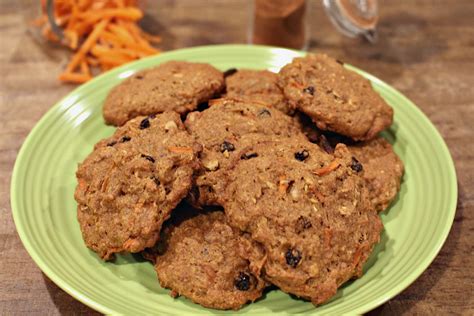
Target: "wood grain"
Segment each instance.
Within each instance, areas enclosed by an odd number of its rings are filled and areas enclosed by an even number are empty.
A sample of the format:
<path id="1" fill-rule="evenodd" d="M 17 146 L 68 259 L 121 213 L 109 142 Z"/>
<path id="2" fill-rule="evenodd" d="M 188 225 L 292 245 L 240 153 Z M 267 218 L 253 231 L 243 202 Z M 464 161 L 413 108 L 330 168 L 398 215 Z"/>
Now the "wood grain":
<path id="1" fill-rule="evenodd" d="M 346 38 L 336 32 L 322 11 L 319 1 L 311 1 L 310 20 L 310 50 L 325 52 L 370 72 L 397 88 L 417 104 L 436 126 L 446 141 L 454 159 L 458 177 L 459 195 L 455 220 L 447 241 L 436 259 L 420 278 L 399 295 L 368 314 L 371 315 L 446 315 L 474 315 L 473 288 L 474 266 L 473 261 L 474 227 L 474 151 L 473 147 L 474 93 L 474 1 L 466 0 L 448 1 L 422 0 L 412 1 L 380 0 L 380 41 L 372 46 L 361 40 Z M 52 105 L 72 90 L 74 86 L 59 84 L 56 78 L 65 64 L 69 52 L 37 41 L 28 31 L 25 17 L 33 15 L 35 1 L 21 1 L 5 0 L 0 2 L 0 158 L 0 314 L 94 314 L 95 312 L 66 294 L 41 273 L 25 251 L 17 235 L 11 214 L 9 191 L 11 173 L 17 153 L 23 141 L 33 126 Z M 245 42 L 247 37 L 248 1 L 201 0 L 187 1 L 163 0 L 159 2 L 148 1 L 147 16 L 142 25 L 164 36 L 163 48 L 167 50 L 196 45 Z"/>

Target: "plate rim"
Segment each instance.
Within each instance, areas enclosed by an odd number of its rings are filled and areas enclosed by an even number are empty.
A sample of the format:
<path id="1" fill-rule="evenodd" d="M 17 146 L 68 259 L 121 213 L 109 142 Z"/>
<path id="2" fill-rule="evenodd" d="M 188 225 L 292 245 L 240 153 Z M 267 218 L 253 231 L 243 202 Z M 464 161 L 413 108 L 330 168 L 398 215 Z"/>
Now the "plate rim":
<path id="1" fill-rule="evenodd" d="M 42 260 L 41 256 L 31 244 L 25 233 L 19 218 L 20 211 L 18 204 L 19 194 L 15 190 L 20 179 L 20 169 L 24 163 L 26 152 L 33 139 L 33 135 L 45 124 L 49 117 L 55 114 L 66 102 L 97 82 L 127 71 L 151 60 L 160 59 L 167 55 L 172 55 L 178 52 L 188 52 L 219 49 L 278 50 L 303 56 L 306 52 L 271 46 L 239 44 L 222 44 L 220 45 L 208 45 L 177 49 L 141 59 L 121 66 L 101 74 L 88 82 L 77 87 L 70 92 L 53 105 L 35 124 L 26 137 L 21 146 L 16 157 L 11 178 L 10 193 L 11 210 L 16 230 L 24 247 L 34 262 L 43 273 L 60 288 L 80 302 L 97 311 L 107 314 L 113 314 L 117 312 L 85 295 L 71 286 L 60 277 L 50 270 L 49 266 Z M 435 135 L 440 145 L 440 149 L 444 155 L 443 159 L 449 169 L 447 173 L 451 181 L 448 185 L 452 190 L 453 198 L 449 201 L 447 220 L 434 248 L 424 257 L 419 265 L 405 278 L 385 293 L 384 297 L 361 306 L 352 311 L 359 314 L 365 313 L 376 308 L 399 294 L 417 280 L 431 264 L 437 256 L 447 239 L 452 227 L 457 208 L 458 192 L 457 174 L 452 156 L 444 139 L 436 127 L 417 105 L 396 89 L 387 83 L 375 76 L 349 64 L 345 64 L 349 69 L 354 70 L 401 99 L 422 117 L 426 126 L 430 129 L 430 135 Z"/>

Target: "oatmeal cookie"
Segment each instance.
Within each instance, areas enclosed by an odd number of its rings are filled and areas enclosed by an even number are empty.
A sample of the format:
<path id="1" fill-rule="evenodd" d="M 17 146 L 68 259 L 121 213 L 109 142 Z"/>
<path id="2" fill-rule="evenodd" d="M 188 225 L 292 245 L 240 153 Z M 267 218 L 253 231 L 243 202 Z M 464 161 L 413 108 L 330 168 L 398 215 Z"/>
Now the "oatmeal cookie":
<path id="1" fill-rule="evenodd" d="M 370 81 L 364 78 L 355 72 L 347 69 L 337 61 L 323 54 L 310 54 L 305 57 L 295 58 L 293 62 L 282 68 L 279 74 L 279 84 L 282 88 L 285 96 L 289 101 L 291 106 L 295 107 L 309 116 L 321 130 L 326 130 L 336 132 L 356 140 L 367 140 L 375 138 L 378 133 L 391 125 L 393 117 L 393 110 L 372 87 Z"/>
<path id="2" fill-rule="evenodd" d="M 284 291 L 310 300 L 315 304 L 321 304 L 336 294 L 337 288 L 350 279 L 361 275 L 363 266 L 379 238 L 382 227 L 382 223 L 371 203 L 361 175 L 364 171 L 354 165 L 351 154 L 344 144 L 339 144 L 333 155 L 327 154 L 316 145 L 306 142 L 271 141 L 248 148 L 240 154 L 253 158 L 240 160 L 231 171 L 230 179 L 221 202 L 225 211 L 230 225 L 250 233 L 251 238 L 262 245 L 266 253 L 266 260 L 263 266 L 264 278 Z"/>
<path id="3" fill-rule="evenodd" d="M 89 248 L 98 253 L 103 260 L 111 259 L 114 253 L 125 251 L 138 252 L 154 245 L 158 238 L 162 223 L 168 218 L 170 213 L 181 200 L 189 193 L 193 180 L 193 174 L 200 166 L 197 157 L 201 148 L 186 131 L 177 113 L 169 112 L 153 117 L 137 117 L 118 129 L 113 136 L 99 142 L 92 153 L 80 164 L 76 173 L 78 184 L 75 193 L 75 198 L 78 204 L 78 218 L 85 243 Z"/>
<path id="4" fill-rule="evenodd" d="M 291 108 L 285 98 L 281 89 L 277 84 L 278 78 L 277 74 L 266 70 L 249 70 L 243 69 L 225 78 L 226 86 L 226 95 L 231 98 L 239 98 L 245 100 L 253 101 L 262 103 L 279 110 L 286 114 L 291 115 L 294 113 L 294 108 Z"/>
<path id="5" fill-rule="evenodd" d="M 197 211 L 189 211 L 190 206 L 184 206 L 187 210 L 182 208 L 175 211 L 170 222 L 165 227 L 162 232 L 160 241 L 156 248 L 155 268 L 161 285 L 172 290 L 172 296 L 182 295 L 205 307 L 219 309 L 238 309 L 248 302 L 252 302 L 259 298 L 267 284 L 259 275 L 254 273 L 255 268 L 251 264 L 254 258 L 264 257 L 259 247 L 240 231 L 229 226 L 222 211 L 217 211 L 199 214 Z M 181 216 L 181 220 L 173 220 L 175 215 Z M 183 219 L 183 213 L 188 213 Z M 258 264 L 258 260 L 253 263 Z"/>
<path id="6" fill-rule="evenodd" d="M 136 116 L 160 113 L 167 111 L 173 111 L 183 114 L 195 110 L 200 103 L 208 101 L 222 90 L 224 86 L 223 74 L 218 70 L 209 64 L 195 63 L 180 61 L 170 61 L 151 69 L 143 70 L 133 75 L 117 86 L 109 93 L 103 107 L 103 115 L 107 124 L 120 126 Z"/>

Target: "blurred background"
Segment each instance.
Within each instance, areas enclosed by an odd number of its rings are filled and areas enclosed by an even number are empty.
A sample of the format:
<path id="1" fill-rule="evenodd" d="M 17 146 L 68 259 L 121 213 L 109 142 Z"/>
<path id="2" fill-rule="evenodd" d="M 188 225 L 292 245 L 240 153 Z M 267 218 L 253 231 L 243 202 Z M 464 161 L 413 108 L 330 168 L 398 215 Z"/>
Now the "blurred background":
<path id="1" fill-rule="evenodd" d="M 305 38 L 301 46 L 311 52 L 323 52 L 375 75 L 400 90 L 419 106 L 441 132 L 449 147 L 457 167 L 460 194 L 456 218 L 448 240 L 431 266 L 418 280 L 401 294 L 371 313 L 371 315 L 428 314 L 462 314 L 473 310 L 472 281 L 472 248 L 474 196 L 474 155 L 472 148 L 474 109 L 474 0 L 378 0 L 376 31 L 369 29 L 365 35 L 350 37 L 340 32 L 331 21 L 323 6 L 323 1 L 307 0 L 303 26 Z M 0 139 L 0 254 L 0 314 L 27 313 L 47 314 L 94 313 L 61 290 L 44 276 L 29 257 L 16 234 L 10 211 L 9 190 L 11 171 L 19 148 L 32 127 L 51 106 L 74 89 L 78 85 L 60 82 L 57 78 L 65 69 L 73 54 L 70 49 L 45 40 L 38 28 L 32 25 L 32 21 L 41 15 L 41 0 L 0 0 L 0 131 L 2 135 Z M 255 8 L 251 0 L 149 0 L 138 2 L 145 15 L 138 23 L 146 31 L 162 39 L 154 48 L 165 51 L 193 46 L 232 43 L 248 43 L 255 31 Z"/>

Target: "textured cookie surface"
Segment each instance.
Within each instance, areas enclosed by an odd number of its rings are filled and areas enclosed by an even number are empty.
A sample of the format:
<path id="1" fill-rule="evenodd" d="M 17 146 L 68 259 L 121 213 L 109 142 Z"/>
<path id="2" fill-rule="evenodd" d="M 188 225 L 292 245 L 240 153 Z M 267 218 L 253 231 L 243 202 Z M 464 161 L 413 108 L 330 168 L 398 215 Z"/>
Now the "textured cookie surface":
<path id="1" fill-rule="evenodd" d="M 369 196 L 373 204 L 377 211 L 382 211 L 386 209 L 395 198 L 400 188 L 401 181 L 404 171 L 404 166 L 402 161 L 393 150 L 392 145 L 382 137 L 378 136 L 370 141 L 360 142 L 355 142 L 348 138 L 333 133 L 323 132 L 315 127 L 308 119 L 300 115 L 299 118 L 305 134 L 310 141 L 318 144 L 324 150 L 329 153 L 334 153 L 334 148 L 338 143 L 342 143 L 346 145 L 354 156 L 354 159 L 358 160 L 364 170 L 363 177 L 369 192 Z"/>
<path id="2" fill-rule="evenodd" d="M 212 100 L 210 108 L 202 112 L 194 112 L 189 114 L 185 122 L 187 129 L 203 147 L 201 158 L 204 171 L 196 179 L 197 188 L 196 195 L 197 204 L 213 204 L 224 182 L 225 178 L 222 173 L 235 159 L 242 147 L 249 145 L 249 140 L 241 144 L 241 137 L 250 135 L 256 142 L 259 137 L 269 136 L 299 138 L 304 139 L 301 129 L 294 119 L 276 110 L 255 102 L 231 99 Z"/>
<path id="3" fill-rule="evenodd" d="M 104 103 L 103 114 L 106 123 L 118 126 L 122 125 L 127 121 L 139 115 L 147 115 L 171 111 L 175 111 L 180 114 L 184 114 L 197 108 L 198 104 L 207 101 L 222 90 L 224 86 L 223 74 L 209 64 L 193 63 L 181 61 L 170 61 L 154 68 L 141 71 L 127 79 L 112 90 Z"/>
<path id="4" fill-rule="evenodd" d="M 306 142 L 273 142 L 262 144 L 246 149 L 254 158 L 239 161 L 232 170 L 231 178 L 221 202 L 225 210 L 230 225 L 250 233 L 253 240 L 261 243 L 266 253 L 266 261 L 263 266 L 265 278 L 285 291 L 310 300 L 315 304 L 323 303 L 336 294 L 337 288 L 352 277 L 361 275 L 363 265 L 377 242 L 382 228 L 382 224 L 370 201 L 360 173 L 364 173 L 353 163 L 352 156 L 344 145 L 338 145 L 334 155 L 326 154 L 316 145 Z"/>
<path id="5" fill-rule="evenodd" d="M 401 181 L 404 171 L 403 163 L 393 150 L 391 144 L 382 137 L 379 137 L 370 141 L 360 143 L 348 146 L 353 155 L 361 162 L 364 168 L 364 178 L 368 187 L 371 200 L 376 209 L 379 211 L 385 210 L 396 196 L 400 188 Z"/>
<path id="6" fill-rule="evenodd" d="M 374 138 L 378 133 L 392 124 L 393 110 L 373 89 L 369 81 L 356 73 L 345 68 L 335 60 L 323 54 L 310 55 L 302 58 L 295 58 L 292 63 L 283 67 L 279 74 L 279 84 L 283 89 L 285 97 L 289 100 L 290 104 L 310 116 L 320 129 L 339 133 L 357 140 L 368 140 Z"/>
<path id="7" fill-rule="evenodd" d="M 295 111 L 289 105 L 285 98 L 281 89 L 277 84 L 278 78 L 277 74 L 266 70 L 247 70 L 243 69 L 225 78 L 226 86 L 227 96 L 231 98 L 233 97 L 262 103 L 279 110 L 287 114 L 291 114 Z"/>
<path id="8" fill-rule="evenodd" d="M 173 221 L 163 229 L 161 239 L 157 247 L 158 251 L 155 267 L 161 285 L 172 290 L 173 295 L 183 295 L 195 302 L 209 308 L 224 309 L 239 309 L 242 305 L 255 300 L 261 296 L 266 284 L 259 276 L 253 273 L 249 260 L 252 255 L 248 248 L 252 246 L 252 242 L 239 231 L 230 227 L 226 222 L 225 215 L 219 211 L 204 213 L 179 221 Z M 187 212 L 182 209 L 177 209 L 173 214 L 180 212 Z"/>
<path id="9" fill-rule="evenodd" d="M 78 218 L 85 243 L 105 260 L 110 259 L 114 253 L 125 251 L 137 252 L 154 245 L 159 236 L 162 223 L 168 218 L 171 211 L 187 194 L 192 184 L 193 173 L 199 166 L 197 156 L 201 148 L 185 130 L 178 114 L 168 112 L 153 117 L 137 117 L 118 129 L 113 136 L 96 144 L 94 151 L 80 164 L 76 173 L 78 184 L 75 193 L 75 198 L 78 203 Z"/>

